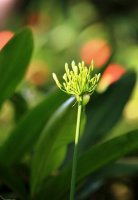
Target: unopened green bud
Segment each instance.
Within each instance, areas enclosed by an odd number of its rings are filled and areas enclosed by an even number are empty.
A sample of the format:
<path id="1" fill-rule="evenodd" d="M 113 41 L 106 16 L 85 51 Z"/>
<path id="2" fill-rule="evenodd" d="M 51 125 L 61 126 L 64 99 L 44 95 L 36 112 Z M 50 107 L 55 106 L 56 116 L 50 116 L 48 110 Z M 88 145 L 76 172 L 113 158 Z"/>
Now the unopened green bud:
<path id="1" fill-rule="evenodd" d="M 82 98 L 82 102 L 83 106 L 87 105 L 87 103 L 88 103 L 90 99 L 90 95 L 88 94 L 84 94 Z"/>
<path id="2" fill-rule="evenodd" d="M 52 73 L 53 78 L 55 81 L 58 87 L 61 88 L 61 85 L 55 73 Z"/>

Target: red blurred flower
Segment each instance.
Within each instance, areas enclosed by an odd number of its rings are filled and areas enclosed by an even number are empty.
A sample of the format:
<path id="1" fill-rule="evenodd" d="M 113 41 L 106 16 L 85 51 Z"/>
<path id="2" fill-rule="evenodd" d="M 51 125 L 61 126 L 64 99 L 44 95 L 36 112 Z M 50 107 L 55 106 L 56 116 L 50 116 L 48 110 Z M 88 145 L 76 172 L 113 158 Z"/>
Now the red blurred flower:
<path id="1" fill-rule="evenodd" d="M 112 51 L 111 48 L 108 43 L 104 40 L 98 39 L 94 39 L 96 40 L 91 40 L 89 41 L 85 44 L 84 45 L 81 50 L 81 56 L 82 60 L 83 60 L 88 64 L 90 64 L 93 58 L 95 65 L 95 67 L 100 68 L 106 63 L 111 55 Z"/>
<path id="2" fill-rule="evenodd" d="M 99 91 L 103 91 L 107 89 L 107 87 L 115 82 L 120 79 L 122 75 L 126 72 L 126 70 L 123 66 L 119 64 L 111 63 L 105 70 L 101 78 L 99 83 L 98 88 Z"/>
<path id="3" fill-rule="evenodd" d="M 0 50 L 4 47 L 9 40 L 13 37 L 14 33 L 10 31 L 1 31 L 0 34 Z"/>

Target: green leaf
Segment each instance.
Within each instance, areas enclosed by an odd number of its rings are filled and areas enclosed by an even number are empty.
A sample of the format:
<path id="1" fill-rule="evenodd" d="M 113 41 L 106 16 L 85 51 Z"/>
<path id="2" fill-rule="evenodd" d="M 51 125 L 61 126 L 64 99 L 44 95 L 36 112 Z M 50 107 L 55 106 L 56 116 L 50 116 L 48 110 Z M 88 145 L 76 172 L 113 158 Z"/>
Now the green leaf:
<path id="1" fill-rule="evenodd" d="M 28 105 L 26 101 L 22 95 L 21 94 L 16 92 L 16 93 L 14 92 L 10 99 L 13 104 L 15 111 L 15 115 L 14 117 L 16 122 L 19 121 L 28 110 Z"/>
<path id="2" fill-rule="evenodd" d="M 76 108 L 69 107 L 72 103 L 72 98 L 71 98 L 60 107 L 53 115 L 49 121 L 45 129 L 38 142 L 35 152 L 32 164 L 32 194 L 36 193 L 36 191 L 40 189 L 43 183 L 47 176 L 51 174 L 55 169 L 60 166 L 62 160 L 59 157 L 58 159 L 59 153 L 65 155 L 66 151 L 66 145 L 73 141 L 74 139 L 75 130 L 76 124 L 76 118 L 77 112 Z M 83 115 L 82 121 L 82 125 L 81 130 L 84 128 L 85 119 Z M 56 159 L 56 164 L 55 162 Z"/>
<path id="3" fill-rule="evenodd" d="M 120 118 L 125 105 L 130 97 L 131 94 L 133 89 L 136 82 L 136 74 L 133 72 L 128 72 L 117 82 L 109 87 L 107 91 L 105 93 L 96 95 L 92 97 L 90 102 L 86 108 L 86 112 L 87 120 L 85 131 L 82 138 L 80 145 L 80 150 L 85 150 L 92 146 L 95 143 L 100 141 L 100 139 L 104 137 L 118 121 Z"/>
<path id="4" fill-rule="evenodd" d="M 118 137 L 115 138 L 100 144 L 98 144 L 93 147 L 86 152 L 80 157 L 78 161 L 77 178 L 77 183 L 81 182 L 84 178 L 93 173 L 101 169 L 114 161 L 131 152 L 137 149 L 138 149 L 138 130 L 136 130 L 122 136 Z M 43 182 L 43 187 L 35 197 L 36 200 L 39 196 L 39 200 L 49 199 L 60 200 L 68 198 L 65 196 L 69 190 L 70 186 L 72 164 L 70 164 L 65 170 L 58 175 L 50 180 L 44 183 Z M 54 191 L 53 193 L 53 189 L 54 187 Z"/>
<path id="5" fill-rule="evenodd" d="M 47 98 L 37 106 L 26 114 L 18 124 L 12 132 L 9 137 L 5 142 L 0 149 L 0 161 L 5 163 L 6 165 L 10 165 L 15 163 L 22 159 L 26 152 L 27 153 L 32 148 L 38 139 L 40 135 L 42 130 L 52 114 L 62 102 L 66 99 L 67 99 L 67 95 L 62 94 L 64 93 L 59 92 L 56 90 L 47 96 Z"/>
<path id="6" fill-rule="evenodd" d="M 32 33 L 30 29 L 28 28 L 24 28 L 23 30 L 14 35 L 14 36 L 4 47 L 0 53 L 0 75 L 1 79 L 0 84 L 0 89 L 1 93 L 0 98 L 0 105 L 2 104 L 4 100 L 10 97 L 14 91 L 17 85 L 22 79 L 24 76 L 31 57 L 33 48 L 33 42 Z"/>
<path id="7" fill-rule="evenodd" d="M 1 182 L 5 184 L 15 192 L 18 197 L 23 200 L 24 199 L 28 199 L 27 196 L 27 192 L 25 187 L 20 177 L 19 178 L 19 174 L 18 176 L 11 167 L 8 167 L 0 163 L 0 178 Z"/>

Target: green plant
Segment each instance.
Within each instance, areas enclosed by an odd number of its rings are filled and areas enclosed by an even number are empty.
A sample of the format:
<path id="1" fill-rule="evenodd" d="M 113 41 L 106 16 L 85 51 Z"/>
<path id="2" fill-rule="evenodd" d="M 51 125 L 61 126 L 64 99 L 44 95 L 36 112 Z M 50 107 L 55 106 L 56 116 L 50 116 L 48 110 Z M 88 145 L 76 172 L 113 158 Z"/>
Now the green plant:
<path id="1" fill-rule="evenodd" d="M 70 98 L 62 92 L 51 88 L 50 92 L 45 95 L 43 100 L 35 106 L 27 109 L 22 113 L 20 113 L 20 118 L 14 122 L 15 124 L 4 142 L 0 145 L 0 174 L 1 186 L 6 185 L 9 190 L 6 191 L 7 198 L 39 200 L 65 200 L 69 197 L 70 180 L 72 168 L 72 153 L 68 154 L 67 152 L 74 140 L 76 113 L 76 106 L 72 107 L 74 103 L 74 99 Z M 80 148 L 78 159 L 78 166 L 76 177 L 76 195 L 81 194 L 77 190 L 84 187 L 88 177 L 92 176 L 94 181 L 95 176 L 98 180 L 102 180 L 112 173 L 116 174 L 119 172 L 129 174 L 135 173 L 137 168 L 136 163 L 130 166 L 129 163 L 114 162 L 124 156 L 129 154 L 128 158 L 132 156 L 128 153 L 138 149 L 138 129 L 125 133 L 114 138 L 105 138 L 112 129 L 120 119 L 123 110 L 131 95 L 136 82 L 136 76 L 135 72 L 128 71 L 115 83 L 109 86 L 105 92 L 101 93 L 94 93 L 92 97 L 86 106 L 85 112 L 82 112 L 81 127 L 81 134 L 79 146 Z M 16 89 L 23 78 L 31 57 L 33 49 L 33 42 L 31 30 L 26 28 L 16 33 L 13 37 L 0 52 L 0 74 L 1 78 L 0 85 L 0 102 L 1 108 L 7 99 L 13 102 L 13 98 L 16 92 L 21 98 L 19 98 L 18 107 L 16 106 L 15 112 L 19 112 L 19 107 L 22 107 L 22 94 L 19 87 Z M 4 196 L 6 192 L 1 190 L 1 195 Z M 69 130 L 69 135 L 67 130 Z"/>
<path id="2" fill-rule="evenodd" d="M 67 62 L 65 65 L 65 70 L 67 72 L 63 75 L 63 79 L 64 79 L 63 85 L 61 85 L 57 78 L 56 74 L 53 73 L 53 78 L 55 81 L 57 85 L 62 91 L 75 96 L 78 104 L 77 122 L 76 125 L 75 144 L 74 150 L 73 161 L 72 173 L 71 182 L 70 196 L 70 200 L 73 200 L 75 195 L 75 185 L 76 177 L 78 150 L 79 137 L 80 133 L 81 120 L 82 108 L 89 102 L 90 96 L 94 91 L 96 87 L 100 77 L 100 72 L 97 76 L 97 74 L 92 78 L 91 79 L 93 68 L 93 60 L 89 68 L 85 66 L 84 62 L 78 64 L 78 66 L 74 64 L 76 63 L 73 60 L 72 65 L 72 70 L 69 70 Z"/>

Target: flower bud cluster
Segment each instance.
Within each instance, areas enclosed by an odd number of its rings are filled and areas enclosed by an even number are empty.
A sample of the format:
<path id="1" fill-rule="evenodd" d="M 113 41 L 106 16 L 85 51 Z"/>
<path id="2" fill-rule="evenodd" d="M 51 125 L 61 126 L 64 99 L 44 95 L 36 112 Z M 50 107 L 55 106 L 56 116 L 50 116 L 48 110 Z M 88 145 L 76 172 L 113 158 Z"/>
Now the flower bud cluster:
<path id="1" fill-rule="evenodd" d="M 72 61 L 71 67 L 72 69 L 70 70 L 68 65 L 66 62 L 65 67 L 65 72 L 63 76 L 63 81 L 62 85 L 59 81 L 55 73 L 53 73 L 53 78 L 60 89 L 68 94 L 74 95 L 76 98 L 78 102 L 81 96 L 82 97 L 85 95 L 91 95 L 94 91 L 95 90 L 100 77 L 100 73 L 93 76 L 92 75 L 94 65 L 93 60 L 89 67 L 85 66 L 85 65 L 84 61 L 83 61 L 77 65 L 76 65 L 74 61 Z"/>

